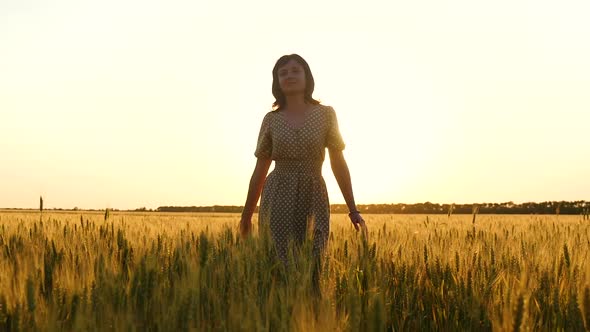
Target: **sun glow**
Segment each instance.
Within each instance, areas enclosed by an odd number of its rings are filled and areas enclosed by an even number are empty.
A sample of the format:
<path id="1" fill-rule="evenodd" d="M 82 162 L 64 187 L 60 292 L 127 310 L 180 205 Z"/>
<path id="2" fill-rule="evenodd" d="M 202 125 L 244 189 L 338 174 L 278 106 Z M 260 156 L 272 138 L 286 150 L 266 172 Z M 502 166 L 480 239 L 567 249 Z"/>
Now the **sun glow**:
<path id="1" fill-rule="evenodd" d="M 238 4 L 230 14 L 221 3 L 107 2 L 95 4 L 66 1 L 51 3 L 35 2 L 0 4 L 0 73 L 0 146 L 3 158 L 0 167 L 0 207 L 33 207 L 41 193 L 48 207 L 129 208 L 180 205 L 243 204 L 255 160 L 253 154 L 261 120 L 271 106 L 271 68 L 282 54 L 299 53 L 309 62 L 316 82 L 314 97 L 337 111 L 357 203 L 422 202 L 526 201 L 587 199 L 589 158 L 590 142 L 585 136 L 589 119 L 590 45 L 581 42 L 590 32 L 587 1 L 562 4 L 499 1 L 489 5 L 460 1 L 423 7 L 412 3 L 368 3 L 361 8 L 344 7 L 335 15 L 330 4 L 321 4 L 313 14 L 299 8 L 285 16 L 276 15 L 276 6 L 261 2 Z M 326 161 L 324 172 L 332 203 L 344 202 Z M 284 24 L 294 20 L 303 24 Z"/>

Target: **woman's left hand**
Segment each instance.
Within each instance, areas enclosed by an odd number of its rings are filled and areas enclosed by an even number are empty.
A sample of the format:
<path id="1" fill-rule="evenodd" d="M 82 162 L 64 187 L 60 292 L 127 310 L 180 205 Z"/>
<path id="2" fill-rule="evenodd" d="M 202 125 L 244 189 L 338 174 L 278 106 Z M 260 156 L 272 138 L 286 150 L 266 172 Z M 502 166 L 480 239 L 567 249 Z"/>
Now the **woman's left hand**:
<path id="1" fill-rule="evenodd" d="M 362 234 L 366 239 L 368 235 L 368 232 L 365 221 L 359 212 L 354 212 L 356 213 L 353 213 L 349 216 L 353 225 L 358 232 L 360 229 Z"/>

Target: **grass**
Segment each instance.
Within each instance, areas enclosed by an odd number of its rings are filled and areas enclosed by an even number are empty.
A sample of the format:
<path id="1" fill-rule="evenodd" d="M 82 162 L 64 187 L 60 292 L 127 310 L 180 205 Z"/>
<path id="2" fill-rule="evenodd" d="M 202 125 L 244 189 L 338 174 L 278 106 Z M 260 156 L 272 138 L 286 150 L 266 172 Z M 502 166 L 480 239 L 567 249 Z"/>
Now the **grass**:
<path id="1" fill-rule="evenodd" d="M 345 215 L 333 215 L 327 254 L 320 279 L 321 294 L 316 296 L 311 287 L 313 267 L 309 242 L 302 247 L 291 268 L 285 269 L 277 260 L 269 238 L 255 236 L 244 241 L 237 237 L 238 214 L 189 214 L 98 212 L 59 213 L 45 210 L 42 216 L 37 212 L 0 212 L 0 330 L 226 330 L 319 331 L 512 330 L 582 330 L 590 328 L 590 269 L 589 265 L 590 223 L 581 216 L 534 216 L 462 215 L 368 215 L 369 241 L 364 241 L 352 228 Z"/>

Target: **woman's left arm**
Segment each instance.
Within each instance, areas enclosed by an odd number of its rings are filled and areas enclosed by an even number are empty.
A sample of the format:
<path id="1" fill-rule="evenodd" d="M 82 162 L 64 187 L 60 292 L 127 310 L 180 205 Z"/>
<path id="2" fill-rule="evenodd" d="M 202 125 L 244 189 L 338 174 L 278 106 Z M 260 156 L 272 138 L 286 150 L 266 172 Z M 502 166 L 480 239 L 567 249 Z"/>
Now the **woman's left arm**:
<path id="1" fill-rule="evenodd" d="M 358 211 L 354 198 L 354 197 L 349 169 L 342 150 L 336 150 L 328 149 L 330 158 L 331 168 L 342 193 L 348 208 L 350 212 L 349 216 L 356 230 L 358 231 L 360 226 L 365 236 L 367 235 L 366 223 Z"/>

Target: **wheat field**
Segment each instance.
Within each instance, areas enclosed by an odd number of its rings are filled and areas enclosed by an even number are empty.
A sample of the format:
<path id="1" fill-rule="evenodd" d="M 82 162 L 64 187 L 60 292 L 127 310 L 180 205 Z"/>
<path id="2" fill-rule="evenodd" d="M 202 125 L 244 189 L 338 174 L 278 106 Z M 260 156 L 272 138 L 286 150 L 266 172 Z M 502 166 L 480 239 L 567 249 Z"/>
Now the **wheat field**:
<path id="1" fill-rule="evenodd" d="M 15 211 L 0 211 L 0 330 L 84 331 L 88 330 L 163 331 L 221 330 L 238 331 L 371 331 L 461 330 L 498 331 L 560 330 L 571 331 L 590 330 L 590 222 L 581 216 L 547 215 L 365 215 L 369 229 L 368 240 L 356 233 L 345 215 L 333 214 L 329 242 L 320 277 L 321 294 L 312 293 L 310 283 L 313 267 L 309 242 L 305 243 L 294 257 L 294 264 L 286 269 L 278 262 L 268 236 L 259 236 L 254 221 L 254 237 L 244 240 L 237 237 L 238 214 L 170 213 Z"/>

